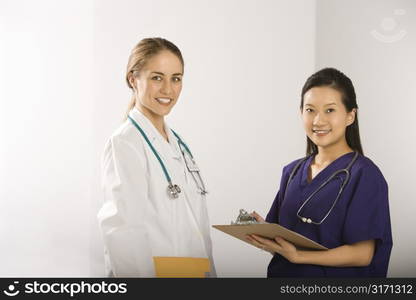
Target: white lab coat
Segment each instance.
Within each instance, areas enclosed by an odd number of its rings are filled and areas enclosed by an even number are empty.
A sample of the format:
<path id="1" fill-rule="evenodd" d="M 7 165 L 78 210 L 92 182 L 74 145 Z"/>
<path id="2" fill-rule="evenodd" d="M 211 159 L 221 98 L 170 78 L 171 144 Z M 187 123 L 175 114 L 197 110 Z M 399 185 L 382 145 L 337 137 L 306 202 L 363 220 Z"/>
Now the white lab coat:
<path id="1" fill-rule="evenodd" d="M 125 277 L 155 277 L 153 256 L 194 257 L 209 258 L 211 267 L 210 276 L 215 276 L 215 268 L 212 257 L 212 248 L 210 234 L 210 227 L 205 196 L 198 192 L 196 183 L 186 166 L 176 138 L 165 123 L 165 127 L 169 140 L 169 144 L 145 116 L 134 107 L 129 114 L 140 126 L 146 134 L 164 163 L 174 184 L 179 185 L 182 191 L 176 199 L 169 198 L 167 191 L 168 183 L 159 162 L 140 133 L 128 119 L 114 133 L 106 144 L 102 160 L 102 182 L 105 196 L 104 203 L 98 214 L 98 220 L 103 236 L 106 266 L 108 276 Z"/>

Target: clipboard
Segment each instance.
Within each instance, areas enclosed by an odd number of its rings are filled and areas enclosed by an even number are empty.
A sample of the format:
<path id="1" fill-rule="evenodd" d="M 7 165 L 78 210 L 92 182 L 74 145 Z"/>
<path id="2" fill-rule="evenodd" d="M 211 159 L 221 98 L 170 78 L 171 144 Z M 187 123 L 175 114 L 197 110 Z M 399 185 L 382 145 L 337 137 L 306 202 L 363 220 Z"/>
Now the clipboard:
<path id="1" fill-rule="evenodd" d="M 239 224 L 235 225 L 213 225 L 212 227 L 223 232 L 241 240 L 251 245 L 253 245 L 245 239 L 245 235 L 255 234 L 264 237 L 272 239 L 279 236 L 294 244 L 297 248 L 311 250 L 329 250 L 320 244 L 282 226 L 274 223 L 259 223 L 257 224 L 253 224 L 243 225 Z"/>

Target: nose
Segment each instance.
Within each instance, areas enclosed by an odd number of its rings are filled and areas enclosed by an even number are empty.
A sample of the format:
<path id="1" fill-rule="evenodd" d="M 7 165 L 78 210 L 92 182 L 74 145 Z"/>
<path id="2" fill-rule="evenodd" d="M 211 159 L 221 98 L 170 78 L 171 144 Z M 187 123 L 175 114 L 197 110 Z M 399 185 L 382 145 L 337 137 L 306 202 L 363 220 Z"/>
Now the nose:
<path id="1" fill-rule="evenodd" d="M 324 114 L 318 113 L 317 113 L 314 118 L 313 121 L 313 125 L 318 126 L 326 124 L 326 119 Z"/>
<path id="2" fill-rule="evenodd" d="M 164 80 L 162 83 L 162 85 L 160 91 L 162 93 L 165 95 L 170 95 L 172 91 L 172 83 L 168 80 Z"/>

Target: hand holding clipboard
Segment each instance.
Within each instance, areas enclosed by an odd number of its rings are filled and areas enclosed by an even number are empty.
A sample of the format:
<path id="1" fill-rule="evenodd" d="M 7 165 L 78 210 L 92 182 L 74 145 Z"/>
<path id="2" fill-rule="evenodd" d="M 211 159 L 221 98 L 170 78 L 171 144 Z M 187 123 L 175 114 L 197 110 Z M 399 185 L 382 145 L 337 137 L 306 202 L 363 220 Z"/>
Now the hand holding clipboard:
<path id="1" fill-rule="evenodd" d="M 329 249 L 305 237 L 278 224 L 264 222 L 263 218 L 257 214 L 249 215 L 245 210 L 240 210 L 240 213 L 236 221 L 229 225 L 213 225 L 213 227 L 221 231 L 250 244 L 255 245 L 252 241 L 247 240 L 247 235 L 255 235 L 273 240 L 277 237 L 280 237 L 288 241 L 300 249 L 317 250 L 326 250 Z"/>

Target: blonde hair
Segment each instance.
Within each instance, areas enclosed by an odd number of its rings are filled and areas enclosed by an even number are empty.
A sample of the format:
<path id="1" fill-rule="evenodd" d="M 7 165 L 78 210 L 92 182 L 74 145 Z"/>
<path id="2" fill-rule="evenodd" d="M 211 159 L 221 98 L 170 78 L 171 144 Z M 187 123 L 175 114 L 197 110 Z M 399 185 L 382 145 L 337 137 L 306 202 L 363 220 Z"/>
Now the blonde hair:
<path id="1" fill-rule="evenodd" d="M 128 61 L 126 73 L 126 78 L 127 84 L 129 88 L 133 89 L 133 87 L 129 81 L 130 77 L 140 72 L 145 64 L 154 56 L 163 50 L 167 50 L 171 52 L 177 56 L 181 62 L 184 68 L 184 61 L 181 52 L 177 46 L 171 42 L 163 38 L 158 37 L 156 38 L 145 38 L 140 41 L 132 50 Z M 126 118 L 129 112 L 136 104 L 136 97 L 133 95 L 130 102 L 128 106 Z"/>

